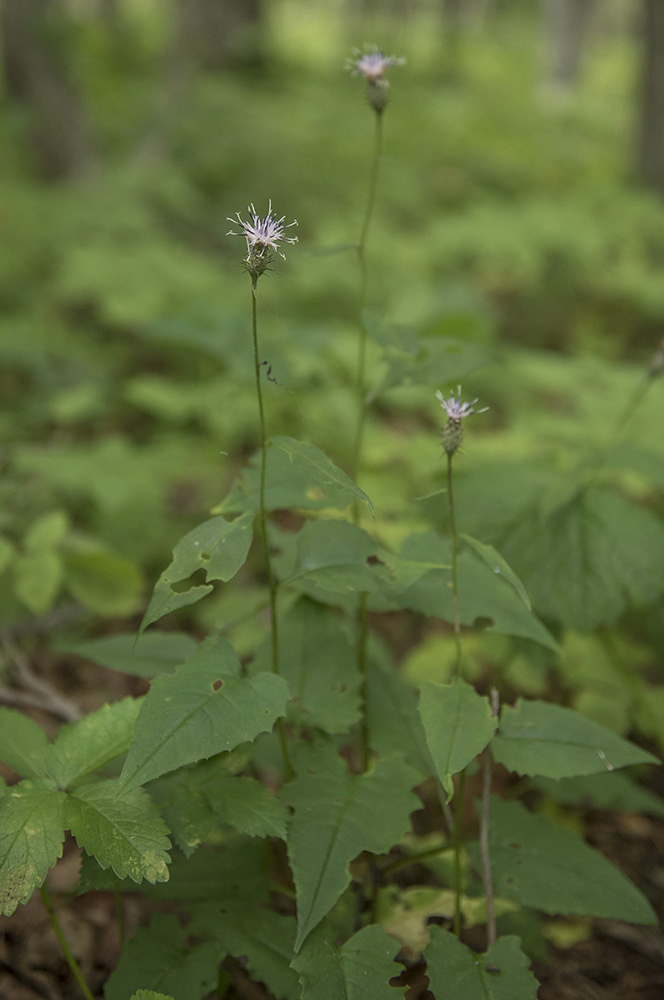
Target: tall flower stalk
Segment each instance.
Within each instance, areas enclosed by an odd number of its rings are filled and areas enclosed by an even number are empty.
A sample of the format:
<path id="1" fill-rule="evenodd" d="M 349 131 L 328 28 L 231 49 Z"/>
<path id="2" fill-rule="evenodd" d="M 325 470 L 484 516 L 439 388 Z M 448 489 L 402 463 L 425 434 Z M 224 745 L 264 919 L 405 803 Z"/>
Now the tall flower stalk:
<path id="1" fill-rule="evenodd" d="M 358 311 L 359 325 L 358 352 L 355 380 L 357 400 L 357 415 L 351 463 L 351 474 L 354 481 L 358 481 L 362 459 L 362 447 L 367 414 L 366 361 L 368 333 L 364 316 L 367 302 L 368 276 L 366 249 L 375 204 L 383 145 L 383 114 L 387 105 L 389 86 L 386 74 L 389 70 L 404 63 L 405 59 L 384 55 L 377 47 L 373 46 L 361 51 L 357 49 L 345 65 L 352 75 L 361 76 L 366 80 L 368 101 L 375 114 L 374 144 L 370 171 L 367 201 L 356 249 L 360 276 Z M 362 679 L 361 694 L 365 708 L 361 725 L 361 755 L 362 769 L 366 771 L 369 761 L 369 737 L 366 711 L 367 691 L 368 595 L 365 591 L 359 595 L 357 614 L 357 657 L 358 669 Z M 360 507 L 357 501 L 353 504 L 353 522 L 358 525 L 360 520 Z"/>
<path id="2" fill-rule="evenodd" d="M 463 438 L 463 430 L 462 421 L 472 414 L 483 412 L 487 409 L 475 410 L 476 399 L 471 402 L 462 402 L 460 385 L 455 396 L 453 392 L 446 398 L 439 390 L 436 395 L 447 417 L 442 436 L 442 443 L 447 462 L 447 488 L 452 546 L 451 557 L 451 581 L 453 608 L 453 626 L 455 645 L 455 677 L 460 679 L 462 662 L 461 629 L 458 594 L 458 560 L 459 542 L 454 501 L 453 484 L 453 458 L 461 445 Z M 463 886 L 462 869 L 463 836 L 462 827 L 463 803 L 465 787 L 465 771 L 462 771 L 458 780 L 454 821 L 454 860 L 455 910 L 453 924 L 454 933 L 459 937 L 461 932 L 461 902 Z M 485 868 L 485 885 L 490 884 L 490 871 Z M 487 815 L 483 815 L 483 821 L 488 822 Z"/>
<path id="3" fill-rule="evenodd" d="M 271 627 L 271 660 L 273 672 L 279 676 L 279 641 L 277 608 L 278 586 L 273 570 L 267 530 L 265 498 L 268 437 L 267 433 L 261 381 L 261 366 L 258 335 L 257 294 L 258 280 L 268 269 L 275 252 L 285 259 L 280 247 L 282 243 L 295 244 L 298 238 L 286 235 L 286 229 L 297 224 L 296 220 L 285 225 L 285 217 L 276 219 L 270 200 L 267 215 L 260 217 L 252 204 L 248 207 L 249 219 L 245 222 L 238 213 L 228 220 L 240 226 L 240 232 L 231 230 L 228 234 L 243 236 L 246 241 L 246 256 L 242 262 L 251 279 L 252 330 L 254 369 L 259 421 L 261 456 L 259 483 L 259 524 L 268 583 Z M 283 721 L 280 717 L 277 724 L 286 775 L 289 779 L 293 774 L 289 756 Z"/>

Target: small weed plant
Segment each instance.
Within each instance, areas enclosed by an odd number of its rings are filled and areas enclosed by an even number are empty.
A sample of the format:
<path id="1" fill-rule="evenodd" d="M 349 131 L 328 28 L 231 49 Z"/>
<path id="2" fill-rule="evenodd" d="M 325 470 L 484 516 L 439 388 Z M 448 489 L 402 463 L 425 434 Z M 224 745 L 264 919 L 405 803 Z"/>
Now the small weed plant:
<path id="1" fill-rule="evenodd" d="M 658 758 L 624 736 L 636 730 L 655 748 L 664 732 L 647 678 L 631 664 L 612 629 L 628 609 L 647 607 L 663 592 L 664 525 L 648 501 L 650 484 L 662 488 L 661 466 L 648 450 L 625 442 L 625 428 L 661 370 L 657 359 L 601 446 L 590 444 L 555 469 L 531 454 L 485 462 L 483 480 L 464 467 L 474 446 L 472 430 L 492 421 L 492 412 L 466 388 L 493 357 L 473 340 L 387 323 L 373 309 L 370 233 L 378 193 L 390 74 L 404 61 L 371 48 L 356 52 L 347 67 L 365 83 L 374 129 L 367 198 L 357 242 L 338 248 L 358 277 L 349 446 L 335 464 L 331 444 L 284 435 L 271 426 L 270 400 L 279 387 L 260 301 L 266 273 L 279 263 L 284 296 L 289 282 L 283 247 L 297 242 L 294 225 L 268 206 L 234 216 L 230 235 L 244 241 L 248 313 L 245 346 L 255 374 L 257 451 L 210 517 L 177 542 L 136 634 L 90 640 L 82 650 L 90 659 L 152 678 L 147 695 L 123 699 L 61 726 L 51 742 L 33 719 L 13 708 L 0 708 L 0 757 L 21 779 L 3 787 L 0 814 L 0 900 L 7 916 L 39 889 L 73 974 L 86 1000 L 93 997 L 64 935 L 46 882 L 69 830 L 83 851 L 79 892 L 113 891 L 121 928 L 124 894 L 141 892 L 164 906 L 125 945 L 103 992 L 107 1000 L 196 1000 L 227 995 L 238 969 L 278 1000 L 390 1000 L 426 975 L 434 998 L 532 1000 L 538 992 L 530 955 L 540 952 L 549 916 L 594 916 L 647 924 L 656 919 L 648 897 L 564 821 L 564 804 L 586 801 L 617 808 L 646 808 L 647 791 L 634 776 Z M 367 495 L 380 420 L 369 421 L 382 394 L 402 386 L 420 409 L 435 409 L 439 426 L 428 430 L 431 453 L 442 449 L 439 475 L 399 520 L 384 497 Z M 608 698 L 630 705 L 625 724 L 612 727 L 547 695 L 546 674 L 561 657 L 568 663 L 602 660 Z M 184 632 L 148 627 L 232 584 L 248 562 L 263 588 L 200 642 Z M 10 557 L 20 561 L 19 588 L 55 570 L 70 529 L 61 515 L 42 519 Z M 64 567 L 82 601 L 89 589 L 79 577 L 84 553 Z M 377 444 L 381 462 L 401 461 Z"/>

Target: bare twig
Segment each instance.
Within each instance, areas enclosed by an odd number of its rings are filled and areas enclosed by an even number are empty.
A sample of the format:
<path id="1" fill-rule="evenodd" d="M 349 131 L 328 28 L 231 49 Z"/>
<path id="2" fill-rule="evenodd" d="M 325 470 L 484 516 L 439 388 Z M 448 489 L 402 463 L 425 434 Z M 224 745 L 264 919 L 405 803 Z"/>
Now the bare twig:
<path id="1" fill-rule="evenodd" d="M 35 674 L 26 655 L 12 644 L 5 635 L 0 635 L 0 640 L 6 658 L 13 666 L 17 683 L 32 694 L 25 694 L 5 688 L 0 691 L 0 700 L 6 703 L 20 704 L 26 707 L 39 708 L 67 722 L 73 721 L 81 717 L 80 709 L 48 682 Z"/>

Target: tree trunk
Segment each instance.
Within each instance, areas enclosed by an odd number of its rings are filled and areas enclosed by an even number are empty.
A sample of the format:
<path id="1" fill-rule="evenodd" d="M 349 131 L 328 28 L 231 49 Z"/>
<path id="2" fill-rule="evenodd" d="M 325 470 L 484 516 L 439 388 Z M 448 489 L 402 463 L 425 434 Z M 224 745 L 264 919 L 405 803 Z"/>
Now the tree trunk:
<path id="1" fill-rule="evenodd" d="M 6 93 L 9 99 L 27 105 L 29 112 L 31 142 L 38 172 L 47 179 L 75 178 L 87 175 L 93 164 L 85 119 L 76 93 L 67 76 L 64 57 L 61 48 L 65 13 L 62 5 L 55 0 L 3 0 L 0 10 L 0 25 Z"/>
<path id="2" fill-rule="evenodd" d="M 565 98 L 570 94 L 578 81 L 591 25 L 596 11 L 596 0 L 542 0 L 542 21 L 544 37 L 544 59 L 543 88 L 545 93 L 552 97 Z"/>
<path id="3" fill-rule="evenodd" d="M 664 194 L 664 0 L 644 0 L 643 21 L 643 64 L 641 94 L 641 112 L 639 154 L 639 174 L 642 181 L 648 186 Z"/>
<path id="4" fill-rule="evenodd" d="M 179 0 L 179 42 L 185 59 L 205 69 L 215 71 L 226 68 L 259 68 L 264 62 L 261 32 L 261 0 Z"/>

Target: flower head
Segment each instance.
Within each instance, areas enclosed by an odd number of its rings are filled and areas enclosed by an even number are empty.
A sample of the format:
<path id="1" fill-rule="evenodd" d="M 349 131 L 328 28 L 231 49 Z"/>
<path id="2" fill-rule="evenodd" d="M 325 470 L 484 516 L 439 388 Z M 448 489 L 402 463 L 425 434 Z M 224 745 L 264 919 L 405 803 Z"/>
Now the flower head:
<path id="1" fill-rule="evenodd" d="M 265 271 L 270 261 L 272 250 L 276 251 L 284 260 L 285 256 L 280 249 L 280 243 L 286 243 L 293 244 L 299 241 L 297 237 L 286 235 L 285 230 L 292 226 L 297 225 L 297 220 L 285 225 L 285 216 L 277 219 L 273 212 L 270 199 L 267 214 L 261 219 L 252 203 L 248 208 L 249 220 L 245 222 L 238 212 L 234 218 L 228 217 L 228 221 L 241 226 L 241 232 L 229 231 L 227 235 L 244 236 L 247 246 L 247 255 L 245 262 L 247 269 L 253 277 L 257 277 Z"/>
<path id="2" fill-rule="evenodd" d="M 352 75 L 363 76 L 367 81 L 367 96 L 370 104 L 379 115 L 384 111 L 388 100 L 389 83 L 386 77 L 387 70 L 403 65 L 405 58 L 385 55 L 375 46 L 365 46 L 365 51 L 355 50 L 352 58 L 346 59 L 346 69 L 350 71 Z"/>
<path id="3" fill-rule="evenodd" d="M 447 399 L 440 390 L 436 392 L 436 396 L 447 415 L 448 419 L 444 429 L 442 442 L 445 452 L 450 456 L 456 452 L 461 444 L 463 436 L 461 421 L 472 414 L 486 412 L 488 406 L 478 410 L 474 408 L 479 399 L 468 402 L 461 402 L 461 388 L 460 384 L 457 388 L 457 395 L 451 394 Z"/>
<path id="4" fill-rule="evenodd" d="M 365 51 L 354 50 L 353 57 L 346 60 L 346 69 L 350 71 L 352 75 L 362 75 L 369 81 L 374 83 L 383 78 L 388 70 L 399 66 L 405 63 L 405 58 L 385 55 L 375 46 L 365 46 Z"/>
<path id="5" fill-rule="evenodd" d="M 458 399 L 454 394 L 450 394 L 449 400 L 445 398 L 441 391 L 436 391 L 436 396 L 449 419 L 458 422 L 467 417 L 475 413 L 485 412 L 489 407 L 485 407 L 479 410 L 474 410 L 474 404 L 478 402 L 478 398 L 469 403 L 461 401 L 461 388 L 460 384 L 457 388 Z"/>

